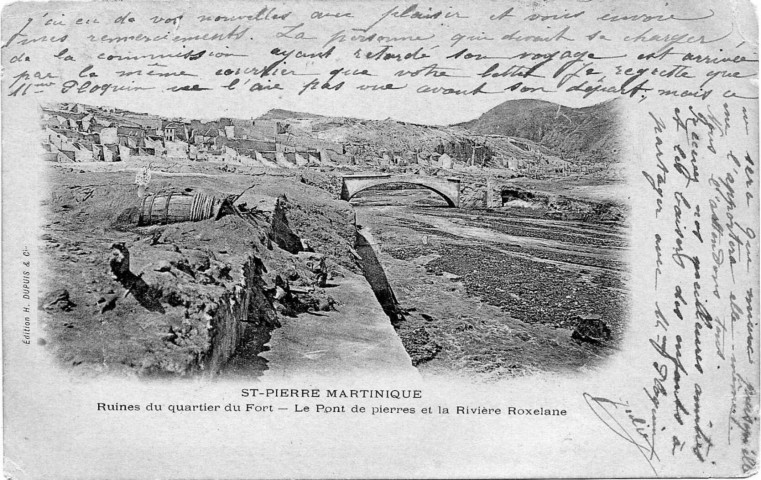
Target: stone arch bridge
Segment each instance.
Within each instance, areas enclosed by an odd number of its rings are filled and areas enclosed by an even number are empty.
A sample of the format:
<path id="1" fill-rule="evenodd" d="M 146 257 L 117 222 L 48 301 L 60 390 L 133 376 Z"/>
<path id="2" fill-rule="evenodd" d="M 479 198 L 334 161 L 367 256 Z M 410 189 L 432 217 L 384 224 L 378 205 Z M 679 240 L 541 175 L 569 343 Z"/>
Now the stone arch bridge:
<path id="1" fill-rule="evenodd" d="M 460 180 L 455 178 L 445 178 L 429 176 L 415 175 L 399 175 L 382 174 L 378 175 L 348 175 L 343 177 L 341 199 L 348 201 L 359 192 L 374 187 L 387 184 L 400 183 L 419 185 L 431 190 L 442 196 L 450 207 L 459 207 Z"/>

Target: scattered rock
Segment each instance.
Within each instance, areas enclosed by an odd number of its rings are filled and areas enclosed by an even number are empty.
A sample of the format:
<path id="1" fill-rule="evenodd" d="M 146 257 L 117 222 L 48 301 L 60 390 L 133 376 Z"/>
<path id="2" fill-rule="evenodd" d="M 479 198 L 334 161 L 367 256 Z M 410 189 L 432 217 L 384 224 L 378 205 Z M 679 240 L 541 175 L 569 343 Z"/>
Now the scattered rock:
<path id="1" fill-rule="evenodd" d="M 149 356 L 149 357 L 144 358 L 141 364 L 139 371 L 139 375 L 145 376 L 150 375 L 154 373 L 160 369 L 160 365 L 154 357 Z"/>
<path id="2" fill-rule="evenodd" d="M 230 276 L 230 272 L 232 268 L 230 264 L 219 262 L 215 260 L 211 262 L 210 275 L 220 280 L 232 280 L 232 277 Z"/>
<path id="3" fill-rule="evenodd" d="M 335 303 L 334 299 L 332 297 L 328 297 L 326 298 L 321 298 L 318 302 L 318 309 L 321 311 L 330 311 L 335 309 L 334 307 Z"/>
<path id="4" fill-rule="evenodd" d="M 42 303 L 43 309 L 48 310 L 59 309 L 63 311 L 71 311 L 76 305 L 70 299 L 68 290 L 64 289 L 58 289 L 45 296 Z"/>
<path id="5" fill-rule="evenodd" d="M 115 308 L 118 296 L 114 294 L 110 294 L 100 298 L 97 303 L 100 307 L 100 313 L 102 314 L 106 312 Z"/>
<path id="6" fill-rule="evenodd" d="M 169 261 L 165 260 L 161 260 L 158 264 L 156 268 L 154 268 L 155 271 L 162 272 L 167 272 L 171 271 L 171 265 Z"/>
<path id="7" fill-rule="evenodd" d="M 285 274 L 286 278 L 290 281 L 295 281 L 299 279 L 300 277 L 299 272 L 293 267 L 292 267 L 287 270 Z"/>
<path id="8" fill-rule="evenodd" d="M 200 284 L 207 285 L 217 284 L 218 283 L 212 276 L 207 273 L 200 273 L 196 278 Z"/>
<path id="9" fill-rule="evenodd" d="M 187 262 L 193 270 L 201 271 L 205 271 L 209 269 L 211 260 L 207 254 L 197 250 L 193 250 L 186 253 Z"/>
<path id="10" fill-rule="evenodd" d="M 413 366 L 417 366 L 433 359 L 438 354 L 442 347 L 436 342 L 432 338 L 424 327 L 419 327 L 411 331 L 406 332 L 400 337 L 405 348 L 409 354 L 412 361 Z"/>
<path id="11" fill-rule="evenodd" d="M 590 343 L 598 344 L 611 339 L 611 331 L 609 326 L 603 321 L 599 315 L 594 315 L 578 316 L 571 318 L 572 323 L 577 324 L 572 334 L 573 339 Z"/>
<path id="12" fill-rule="evenodd" d="M 112 243 L 110 248 L 112 249 L 109 263 L 114 279 L 119 280 L 126 277 L 131 272 L 129 271 L 130 265 L 130 253 L 123 242 Z"/>
<path id="13" fill-rule="evenodd" d="M 183 257 L 183 258 L 176 260 L 170 261 L 170 265 L 176 270 L 183 272 L 189 275 L 195 279 L 195 271 L 190 264 L 187 258 Z"/>
<path id="14" fill-rule="evenodd" d="M 264 232 L 260 232 L 259 236 L 259 240 L 262 245 L 271 250 L 272 248 L 272 243 L 270 238 Z"/>
<path id="15" fill-rule="evenodd" d="M 304 264 L 309 271 L 314 275 L 312 283 L 322 288 L 326 285 L 329 275 L 327 264 L 323 254 L 308 252 L 301 252 L 298 256 L 305 259 Z"/>
<path id="16" fill-rule="evenodd" d="M 525 332 L 516 332 L 515 335 L 519 339 L 524 342 L 527 342 L 533 338 L 529 333 Z"/>
<path id="17" fill-rule="evenodd" d="M 153 246 L 159 243 L 163 232 L 163 230 L 157 229 L 152 232 L 151 231 L 151 236 L 146 240 L 148 241 L 149 245 Z"/>
<path id="18" fill-rule="evenodd" d="M 274 210 L 272 214 L 271 220 L 270 237 L 280 248 L 292 254 L 296 254 L 304 249 L 301 238 L 292 231 L 286 213 L 291 207 L 285 195 L 282 195 L 277 198 Z"/>
<path id="19" fill-rule="evenodd" d="M 170 324 L 168 332 L 162 335 L 161 338 L 164 342 L 173 343 L 175 343 L 178 337 L 177 333 L 176 333 L 171 325 Z"/>
<path id="20" fill-rule="evenodd" d="M 269 292 L 274 290 L 277 285 L 276 280 L 276 275 L 271 272 L 269 273 L 265 273 L 261 276 L 262 286 L 264 290 Z"/>

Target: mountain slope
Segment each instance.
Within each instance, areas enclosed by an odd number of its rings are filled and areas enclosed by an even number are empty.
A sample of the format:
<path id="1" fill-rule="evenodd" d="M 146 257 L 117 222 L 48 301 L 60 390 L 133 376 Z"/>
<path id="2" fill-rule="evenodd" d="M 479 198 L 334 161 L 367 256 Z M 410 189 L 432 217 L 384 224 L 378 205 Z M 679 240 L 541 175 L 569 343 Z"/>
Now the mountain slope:
<path id="1" fill-rule="evenodd" d="M 525 138 L 558 152 L 563 158 L 580 163 L 617 162 L 620 149 L 620 140 L 618 132 L 618 126 L 620 115 L 618 103 L 614 100 L 583 108 L 570 108 L 550 102 L 538 100 L 511 100 L 498 105 L 474 120 L 457 125 L 478 134 L 501 135 Z"/>
<path id="2" fill-rule="evenodd" d="M 315 141 L 325 141 L 344 146 L 345 154 L 361 162 L 371 162 L 387 155 L 393 157 L 410 157 L 414 151 L 426 159 L 434 153 L 449 155 L 458 166 L 473 165 L 496 168 L 505 167 L 508 158 L 512 163 L 519 162 L 524 164 L 545 163 L 547 159 L 560 159 L 558 153 L 528 139 L 509 137 L 485 136 L 458 126 L 440 126 L 422 125 L 389 119 L 383 120 L 367 120 L 345 117 L 326 117 L 282 110 L 272 110 L 258 119 L 277 119 L 287 123 L 291 120 L 297 122 L 289 126 L 289 141 L 306 145 Z"/>
<path id="3" fill-rule="evenodd" d="M 305 119 L 310 118 L 310 119 L 325 118 L 319 115 L 303 112 L 297 112 L 288 110 L 280 109 L 275 108 L 270 110 L 264 114 L 257 118 L 263 120 L 283 120 L 297 118 Z"/>

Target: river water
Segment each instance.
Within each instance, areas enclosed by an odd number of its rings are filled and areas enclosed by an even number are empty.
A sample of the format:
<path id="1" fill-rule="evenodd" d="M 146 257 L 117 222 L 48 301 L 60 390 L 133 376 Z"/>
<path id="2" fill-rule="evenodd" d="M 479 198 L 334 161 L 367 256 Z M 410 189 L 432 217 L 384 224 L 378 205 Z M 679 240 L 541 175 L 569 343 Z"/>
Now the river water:
<path id="1" fill-rule="evenodd" d="M 621 224 L 572 221 L 552 219 L 530 209 L 504 209 L 481 211 L 447 208 L 445 202 L 428 190 L 414 190 L 368 191 L 351 200 L 357 213 L 357 222 L 372 240 L 372 248 L 404 317 L 396 323 L 397 331 L 420 372 L 434 374 L 477 375 L 487 378 L 527 374 L 537 371 L 560 371 L 592 368 L 618 348 L 627 318 L 627 232 Z M 582 317 L 597 316 L 611 328 L 612 338 L 598 345 L 575 340 L 570 336 Z"/>

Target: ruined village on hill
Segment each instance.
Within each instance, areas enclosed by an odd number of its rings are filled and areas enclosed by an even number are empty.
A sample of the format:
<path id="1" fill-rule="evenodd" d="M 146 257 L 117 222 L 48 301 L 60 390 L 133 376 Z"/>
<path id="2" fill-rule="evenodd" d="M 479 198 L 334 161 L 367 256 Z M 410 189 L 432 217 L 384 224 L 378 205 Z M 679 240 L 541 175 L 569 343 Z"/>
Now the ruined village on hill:
<path id="1" fill-rule="evenodd" d="M 62 104 L 43 108 L 43 121 L 47 135 L 45 160 L 60 162 L 112 162 L 139 159 L 206 161 L 253 167 L 279 168 L 320 167 L 398 169 L 417 173 L 420 168 L 432 169 L 495 168 L 535 177 L 582 174 L 600 174 L 609 166 L 563 159 L 550 149 L 524 138 L 490 134 L 478 134 L 456 127 L 432 127 L 388 120 L 384 122 L 325 117 L 275 110 L 260 118 L 247 120 L 227 118 L 207 121 L 163 117 L 79 104 Z"/>

